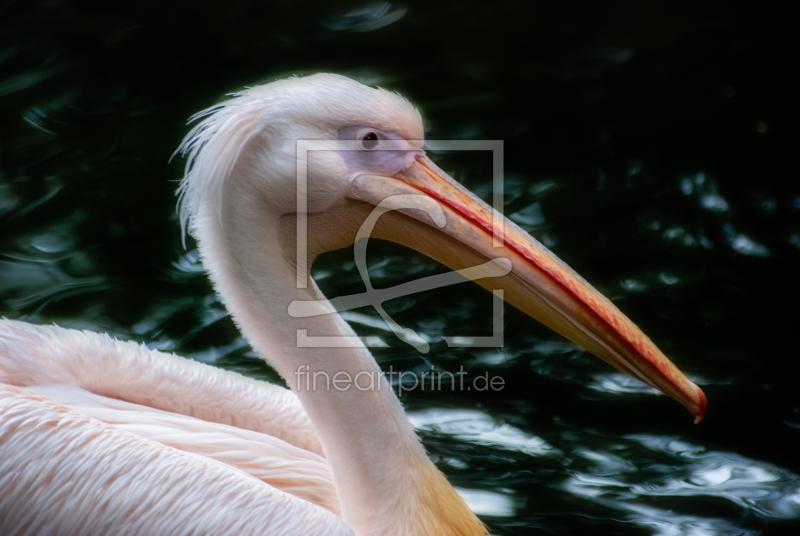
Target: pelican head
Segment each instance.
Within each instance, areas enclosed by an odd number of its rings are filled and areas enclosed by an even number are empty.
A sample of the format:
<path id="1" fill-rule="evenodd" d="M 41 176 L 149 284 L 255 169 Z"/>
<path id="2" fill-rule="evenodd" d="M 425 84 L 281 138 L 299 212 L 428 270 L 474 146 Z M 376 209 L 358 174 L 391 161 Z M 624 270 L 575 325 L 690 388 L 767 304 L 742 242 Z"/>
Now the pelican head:
<path id="1" fill-rule="evenodd" d="M 328 74 L 318 74 L 303 78 L 295 77 L 248 89 L 236 94 L 234 98 L 194 115 L 192 120 L 204 118 L 187 136 L 179 150 L 188 156 L 186 175 L 180 189 L 180 213 L 184 227 L 198 210 L 204 197 L 219 210 L 222 199 L 222 185 L 238 166 L 237 176 L 257 181 L 256 186 L 265 193 L 270 210 L 282 214 L 296 213 L 298 176 L 297 145 L 299 140 L 357 140 L 372 133 L 382 140 L 424 140 L 422 117 L 414 106 L 396 93 L 368 87 L 343 76 Z M 349 152 L 313 150 L 307 163 L 308 211 L 317 214 L 348 197 L 350 183 L 357 173 L 348 169 L 348 158 L 351 165 L 369 164 L 358 160 L 358 154 L 350 158 Z M 383 158 L 372 161 L 380 170 Z"/>
<path id="2" fill-rule="evenodd" d="M 319 336 L 354 335 L 337 314 L 297 319 L 286 313 L 294 301 L 325 299 L 314 285 L 297 285 L 297 217 L 307 218 L 308 267 L 316 254 L 352 244 L 362 223 L 380 206 L 390 208 L 376 221 L 372 236 L 407 245 L 457 270 L 499 261 L 506 270 L 477 282 L 489 289 L 503 289 L 505 300 L 624 372 L 679 401 L 700 421 L 707 405 L 702 391 L 685 377 L 632 322 L 611 303 L 531 236 L 498 214 L 436 166 L 425 154 L 423 122 L 417 108 L 399 95 L 332 74 L 282 80 L 246 90 L 192 118 L 199 121 L 178 149 L 188 156 L 186 174 L 180 188 L 180 220 L 198 240 L 203 261 L 234 319 L 259 353 L 279 371 L 299 397 L 317 429 L 332 467 L 345 519 L 358 534 L 482 534 L 484 530 L 428 460 L 391 389 L 363 391 L 306 390 L 294 376 L 299 366 L 330 375 L 344 371 L 351 375 L 379 369 L 365 348 L 321 348 L 298 345 L 300 331 Z M 321 143 L 305 153 L 301 146 L 309 140 Z"/>

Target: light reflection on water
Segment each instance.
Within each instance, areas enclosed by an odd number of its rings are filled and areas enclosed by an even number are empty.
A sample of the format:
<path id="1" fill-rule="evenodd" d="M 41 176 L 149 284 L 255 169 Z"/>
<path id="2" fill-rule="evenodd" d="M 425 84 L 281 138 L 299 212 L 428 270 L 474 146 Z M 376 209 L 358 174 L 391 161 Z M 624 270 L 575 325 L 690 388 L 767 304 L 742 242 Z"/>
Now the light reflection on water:
<path id="1" fill-rule="evenodd" d="M 721 230 L 729 246 L 739 254 L 765 258 L 772 254 L 767 247 L 748 236 L 735 230 L 734 225 L 724 218 L 730 218 L 729 214 L 731 205 L 718 191 L 718 182 L 702 173 L 698 173 L 692 178 L 685 178 L 680 181 L 680 189 L 687 196 L 696 196 L 700 207 L 712 213 L 719 213 L 722 218 Z M 698 230 L 696 238 L 686 229 L 679 227 L 671 227 L 664 232 L 664 237 L 673 240 L 680 240 L 685 246 L 694 246 L 698 244 L 708 249 L 713 248 L 713 243 L 707 238 L 701 229 Z M 775 213 L 775 202 L 771 199 L 766 199 L 761 204 L 761 208 L 768 213 Z"/>
<path id="2" fill-rule="evenodd" d="M 633 492 L 643 496 L 679 496 L 683 497 L 702 496 L 719 497 L 732 502 L 759 517 L 772 520 L 792 519 L 800 516 L 800 476 L 768 463 L 752 460 L 735 453 L 708 451 L 699 446 L 686 444 L 674 438 L 643 436 L 628 436 L 632 440 L 638 442 L 655 453 L 666 454 L 676 464 L 675 471 L 653 486 L 635 488 Z M 689 462 L 678 471 L 678 462 Z M 675 479 L 676 472 L 681 476 Z"/>
<path id="3" fill-rule="evenodd" d="M 726 518 L 698 515 L 698 502 L 709 506 L 712 499 L 720 499 L 722 503 L 706 508 L 710 513 L 740 509 L 745 517 L 755 516 L 772 522 L 800 518 L 800 477 L 787 470 L 733 453 L 706 450 L 703 446 L 690 444 L 677 437 L 629 435 L 605 444 L 603 450 L 594 450 L 574 441 L 562 444 L 563 450 L 517 428 L 500 422 L 486 413 L 474 410 L 432 409 L 408 414 L 412 422 L 419 431 L 455 438 L 471 444 L 519 452 L 533 457 L 550 456 L 564 464 L 570 477 L 565 481 L 551 484 L 578 498 L 618 512 L 622 520 L 653 530 L 653 534 L 687 536 L 721 534 L 757 534 L 761 532 L 746 530 Z M 510 517 L 523 504 L 511 488 L 487 492 L 460 488 L 459 492 L 481 514 L 494 517 Z M 457 461 L 442 459 L 443 463 L 468 471 L 471 464 L 468 459 Z"/>
<path id="4" fill-rule="evenodd" d="M 409 418 L 414 426 L 419 430 L 448 435 L 470 443 L 513 450 L 526 454 L 539 456 L 554 454 L 559 454 L 557 450 L 540 438 L 526 433 L 510 425 L 497 422 L 493 417 L 482 412 L 473 410 L 461 410 L 433 409 L 428 411 L 408 413 Z"/>
<path id="5" fill-rule="evenodd" d="M 515 515 L 519 506 L 520 501 L 511 496 L 495 491 L 476 490 L 456 487 L 455 490 L 466 502 L 475 513 L 482 516 L 501 517 L 510 517 Z"/>
<path id="6" fill-rule="evenodd" d="M 99 291 L 110 288 L 107 278 L 101 275 L 79 277 L 71 274 L 71 267 L 84 265 L 84 257 L 78 252 L 48 259 L 24 256 L 6 256 L 6 260 L 0 260 L 0 286 L 3 290 L 7 304 L 15 309 L 22 309 L 41 306 L 53 301 L 64 299 L 68 297 Z"/>
<path id="7" fill-rule="evenodd" d="M 334 31 L 343 31 L 347 30 L 355 32 L 364 32 L 377 30 L 396 22 L 402 18 L 407 12 L 407 8 L 403 7 L 392 9 L 392 4 L 388 2 L 372 2 L 362 7 L 340 15 L 333 16 L 324 21 L 323 25 L 327 28 Z M 378 82 L 363 82 L 372 84 Z"/>
<path id="8" fill-rule="evenodd" d="M 619 373 L 602 373 L 594 375 L 593 381 L 587 385 L 590 389 L 607 393 L 621 394 L 642 393 L 658 395 L 660 393 L 651 387 L 627 375 Z"/>
<path id="9" fill-rule="evenodd" d="M 774 521 L 794 519 L 800 516 L 800 477 L 786 470 L 732 453 L 707 451 L 702 447 L 685 443 L 677 438 L 646 436 L 628 436 L 624 438 L 649 450 L 640 454 L 646 457 L 654 455 L 653 463 L 646 466 L 647 479 L 643 480 L 629 461 L 617 455 L 580 449 L 573 452 L 590 462 L 589 470 L 575 472 L 563 485 L 564 489 L 589 501 L 618 510 L 634 522 L 657 529 L 657 534 L 671 535 L 718 534 L 757 534 L 759 531 L 745 531 L 723 518 L 697 516 L 696 504 L 702 500 L 706 505 L 709 498 L 718 498 L 742 509 L 746 514 Z M 626 453 L 637 446 L 618 444 L 609 447 Z M 669 509 L 663 509 L 662 504 L 669 504 Z M 726 508 L 724 504 L 713 509 Z"/>

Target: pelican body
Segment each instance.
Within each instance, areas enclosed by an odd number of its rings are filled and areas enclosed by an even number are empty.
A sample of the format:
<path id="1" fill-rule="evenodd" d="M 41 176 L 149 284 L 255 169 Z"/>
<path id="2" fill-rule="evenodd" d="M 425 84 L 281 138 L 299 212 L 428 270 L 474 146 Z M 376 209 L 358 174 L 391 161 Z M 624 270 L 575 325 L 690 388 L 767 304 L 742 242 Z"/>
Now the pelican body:
<path id="1" fill-rule="evenodd" d="M 407 245 L 458 271 L 502 262 L 503 274 L 489 273 L 476 281 L 489 289 L 503 289 L 506 301 L 623 371 L 674 398 L 699 419 L 705 414 L 705 397 L 627 317 L 537 241 L 495 212 L 436 166 L 423 151 L 424 134 L 420 111 L 399 95 L 332 74 L 319 74 L 250 88 L 192 118 L 197 122 L 178 150 L 188 158 L 178 204 L 183 226 L 197 239 L 204 267 L 240 330 L 260 356 L 283 376 L 290 390 L 99 334 L 0 320 L 0 533 L 6 535 L 73 534 L 225 534 L 406 536 L 487 534 L 485 527 L 428 458 L 401 405 L 370 353 L 363 345 L 324 347 L 297 343 L 299 331 L 318 337 L 356 337 L 308 276 L 314 257 L 323 252 L 352 245 L 364 223 L 371 218 L 372 236 Z M 331 378 L 338 374 L 379 378 L 371 389 L 308 389 L 298 370 Z M 321 142 L 327 150 L 307 151 L 302 181 L 298 181 L 298 146 L 305 140 Z M 300 303 L 320 308 L 314 315 L 289 315 Z"/>

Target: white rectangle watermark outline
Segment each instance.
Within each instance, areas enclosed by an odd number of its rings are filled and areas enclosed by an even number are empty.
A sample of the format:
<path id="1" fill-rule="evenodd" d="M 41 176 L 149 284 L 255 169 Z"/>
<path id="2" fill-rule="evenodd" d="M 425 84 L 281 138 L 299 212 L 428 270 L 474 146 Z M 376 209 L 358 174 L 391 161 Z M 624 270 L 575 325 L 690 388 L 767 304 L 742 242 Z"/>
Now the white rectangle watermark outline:
<path id="1" fill-rule="evenodd" d="M 307 243 L 308 231 L 307 208 L 308 153 L 313 150 L 327 151 L 362 150 L 356 143 L 342 140 L 297 140 L 297 214 L 296 245 L 297 249 L 296 280 L 297 288 L 307 288 L 310 271 L 308 266 Z M 493 248 L 503 247 L 504 221 L 503 140 L 431 140 L 424 143 L 424 147 L 434 152 L 440 151 L 487 150 L 492 152 L 492 187 L 493 193 L 491 205 Z M 504 338 L 503 289 L 494 289 L 493 294 L 492 335 L 487 337 L 464 337 L 454 336 L 442 337 L 449 347 L 465 346 L 457 343 L 457 339 L 472 339 L 473 343 L 467 346 L 480 347 L 502 347 Z M 350 347 L 360 345 L 360 340 L 351 341 L 352 337 L 321 337 L 309 336 L 306 329 L 299 329 L 297 333 L 297 347 Z M 427 353 L 428 345 L 423 343 L 424 350 L 402 337 L 401 331 L 413 331 L 399 329 L 399 326 L 393 326 L 392 331 L 403 340 L 410 343 L 423 353 Z M 408 144 L 413 143 L 406 140 L 393 149 L 386 148 L 381 150 L 408 150 Z M 384 321 L 394 324 L 391 319 L 384 318 Z M 386 314 L 378 307 L 382 317 Z"/>

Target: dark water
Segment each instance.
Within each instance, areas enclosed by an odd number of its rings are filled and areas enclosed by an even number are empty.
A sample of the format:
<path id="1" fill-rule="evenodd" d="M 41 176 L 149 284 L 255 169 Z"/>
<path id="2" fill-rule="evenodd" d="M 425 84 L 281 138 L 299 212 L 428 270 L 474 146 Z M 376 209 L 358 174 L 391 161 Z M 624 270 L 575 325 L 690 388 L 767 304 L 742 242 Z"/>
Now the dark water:
<path id="1" fill-rule="evenodd" d="M 235 89 L 295 73 L 336 72 L 399 91 L 423 109 L 431 139 L 504 139 L 506 214 L 533 233 L 627 313 L 708 394 L 709 414 L 699 426 L 675 403 L 646 389 L 512 309 L 505 310 L 505 345 L 503 349 L 447 348 L 440 335 L 483 336 L 490 331 L 491 295 L 469 283 L 388 302 L 393 318 L 432 340 L 432 350 L 424 357 L 380 327 L 375 310 L 361 309 L 347 317 L 373 342 L 380 365 L 398 370 L 459 370 L 504 378 L 501 391 L 412 391 L 402 395 L 432 457 L 497 534 L 634 534 L 683 535 L 800 533 L 800 391 L 798 385 L 798 269 L 800 265 L 800 187 L 795 164 L 800 138 L 796 27 L 788 9 L 747 2 L 526 2 L 391 3 L 179 2 L 104 3 L 55 1 L 0 2 L 0 315 L 102 331 L 259 377 L 279 381 L 242 340 L 209 286 L 191 242 L 182 249 L 173 195 L 182 162 L 167 163 L 186 130 L 185 119 Z M 370 245 L 371 275 L 378 287 L 445 271 L 434 262 L 395 245 Z M 349 250 L 322 257 L 314 270 L 329 297 L 362 290 Z M 484 153 L 439 154 L 437 161 L 474 190 L 489 192 L 490 161 Z"/>

